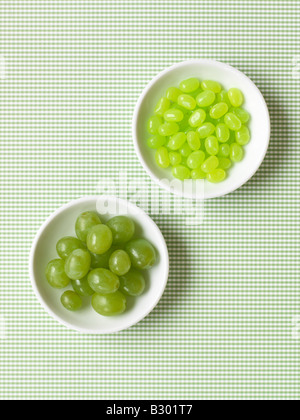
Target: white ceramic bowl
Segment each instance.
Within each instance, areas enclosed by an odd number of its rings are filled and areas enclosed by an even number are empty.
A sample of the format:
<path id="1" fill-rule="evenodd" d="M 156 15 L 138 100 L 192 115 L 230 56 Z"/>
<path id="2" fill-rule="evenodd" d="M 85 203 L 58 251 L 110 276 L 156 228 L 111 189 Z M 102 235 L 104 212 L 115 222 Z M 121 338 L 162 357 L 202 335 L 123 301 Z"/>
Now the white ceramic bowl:
<path id="1" fill-rule="evenodd" d="M 174 65 L 158 74 L 147 86 L 142 93 L 136 105 L 133 118 L 132 130 L 135 149 L 141 163 L 152 179 L 162 187 L 168 191 L 187 198 L 207 199 L 225 195 L 237 189 L 249 180 L 254 174 L 262 163 L 268 147 L 270 135 L 270 118 L 264 98 L 253 82 L 244 74 L 238 70 L 226 64 L 211 59 L 196 59 L 182 62 Z M 154 158 L 154 152 L 147 147 L 146 141 L 149 136 L 146 129 L 147 120 L 153 114 L 153 110 L 160 97 L 164 95 L 167 88 L 171 86 L 178 86 L 181 81 L 190 77 L 195 77 L 219 81 L 227 91 L 230 87 L 236 87 L 242 90 L 245 100 L 243 107 L 251 114 L 251 120 L 249 126 L 251 133 L 251 141 L 245 147 L 245 156 L 242 162 L 233 165 L 226 180 L 217 184 L 210 183 L 204 180 L 189 180 L 170 184 L 173 178 L 170 170 L 160 169 L 156 164 Z"/>
<path id="2" fill-rule="evenodd" d="M 100 196 L 98 197 L 85 197 L 71 202 L 57 210 L 43 225 L 37 234 L 31 249 L 29 269 L 33 288 L 41 304 L 50 315 L 65 326 L 83 333 L 98 334 L 112 333 L 126 329 L 139 322 L 150 313 L 159 301 L 167 284 L 169 268 L 169 259 L 167 247 L 164 238 L 156 224 L 146 213 L 134 205 L 124 200 L 109 196 Z M 56 253 L 56 243 L 62 236 L 75 236 L 74 223 L 81 212 L 91 211 L 98 211 L 104 222 L 116 215 L 127 215 L 135 221 L 137 236 L 146 238 L 155 246 L 158 256 L 157 262 L 150 270 L 145 272 L 146 286 L 144 293 L 136 298 L 129 298 L 126 311 L 122 315 L 111 317 L 105 317 L 98 314 L 92 309 L 89 299 L 84 300 L 83 309 L 77 312 L 69 312 L 61 305 L 60 298 L 64 290 L 57 290 L 50 287 L 45 278 L 45 269 L 48 262 L 53 259 L 58 257 Z"/>

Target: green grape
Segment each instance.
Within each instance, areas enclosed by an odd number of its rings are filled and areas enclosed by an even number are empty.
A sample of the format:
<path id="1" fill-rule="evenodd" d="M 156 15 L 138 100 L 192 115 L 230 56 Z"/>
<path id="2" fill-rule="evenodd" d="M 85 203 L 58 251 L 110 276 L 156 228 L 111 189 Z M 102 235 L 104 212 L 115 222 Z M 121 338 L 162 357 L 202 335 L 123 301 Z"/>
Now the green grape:
<path id="1" fill-rule="evenodd" d="M 206 173 L 203 172 L 201 168 L 198 168 L 191 171 L 191 178 L 195 180 L 200 179 L 205 179 L 206 177 Z"/>
<path id="2" fill-rule="evenodd" d="M 200 107 L 207 107 L 213 104 L 216 98 L 216 96 L 214 92 L 209 90 L 205 90 L 199 94 L 196 98 L 197 105 Z"/>
<path id="3" fill-rule="evenodd" d="M 190 93 L 195 91 L 199 88 L 200 84 L 199 80 L 195 78 L 190 78 L 181 82 L 179 86 L 180 90 L 185 93 Z"/>
<path id="4" fill-rule="evenodd" d="M 129 255 L 123 250 L 117 250 L 112 253 L 112 254 L 109 260 L 109 267 L 111 271 L 112 272 L 117 275 L 120 276 L 125 274 L 130 270 L 131 266 L 131 261 Z"/>
<path id="5" fill-rule="evenodd" d="M 59 240 L 56 245 L 56 249 L 58 254 L 62 259 L 66 259 L 74 250 L 79 249 L 86 249 L 86 246 L 78 239 L 77 238 L 68 236 L 69 237 L 64 237 Z"/>
<path id="6" fill-rule="evenodd" d="M 90 252 L 97 254 L 103 254 L 109 250 L 112 244 L 113 238 L 112 232 L 110 228 L 106 225 L 101 224 L 93 227 L 88 234 L 87 239 L 87 246 Z"/>
<path id="7" fill-rule="evenodd" d="M 75 226 L 76 235 L 81 241 L 86 242 L 87 235 L 91 228 L 99 224 L 101 224 L 101 221 L 98 215 L 94 212 L 89 211 L 83 213 L 77 218 Z"/>
<path id="8" fill-rule="evenodd" d="M 229 144 L 221 144 L 219 145 L 219 149 L 218 158 L 219 156 L 222 157 L 228 157 L 230 153 L 230 148 Z"/>
<path id="9" fill-rule="evenodd" d="M 194 128 L 197 127 L 198 127 L 205 121 L 206 115 L 205 111 L 202 109 L 198 109 L 193 112 L 192 113 L 189 119 L 189 125 Z"/>
<path id="10" fill-rule="evenodd" d="M 182 111 L 178 109 L 171 108 L 164 113 L 164 117 L 165 121 L 170 122 L 179 122 L 183 120 L 184 115 Z"/>
<path id="11" fill-rule="evenodd" d="M 227 126 L 223 123 L 219 123 L 216 127 L 216 136 L 219 142 L 224 143 L 225 143 L 229 140 L 230 136 L 230 132 Z"/>
<path id="12" fill-rule="evenodd" d="M 160 147 L 160 148 L 156 150 L 155 156 L 155 160 L 158 166 L 165 169 L 169 167 L 170 163 L 168 151 L 166 147 Z"/>
<path id="13" fill-rule="evenodd" d="M 217 168 L 207 174 L 207 180 L 210 182 L 214 183 L 218 183 L 222 181 L 226 178 L 226 173 L 223 169 L 219 168 Z"/>
<path id="14" fill-rule="evenodd" d="M 201 126 L 197 128 L 196 132 L 197 132 L 200 138 L 205 138 L 213 134 L 215 130 L 215 126 L 210 122 L 206 122 L 201 125 Z"/>
<path id="15" fill-rule="evenodd" d="M 236 143 L 237 143 L 240 145 L 245 145 L 249 143 L 250 139 L 250 134 L 249 130 L 246 126 L 242 126 L 240 130 L 236 131 L 235 134 Z"/>
<path id="16" fill-rule="evenodd" d="M 172 150 L 174 151 L 180 149 L 182 146 L 186 141 L 186 134 L 182 132 L 179 132 L 170 137 L 167 147 Z"/>
<path id="17" fill-rule="evenodd" d="M 175 122 L 166 122 L 162 124 L 161 124 L 158 129 L 158 134 L 161 136 L 170 136 L 174 134 L 179 131 L 179 125 Z"/>
<path id="18" fill-rule="evenodd" d="M 187 159 L 187 164 L 190 169 L 195 169 L 199 168 L 205 159 L 205 154 L 203 151 L 197 150 L 199 151 L 195 151 L 190 154 Z"/>
<path id="19" fill-rule="evenodd" d="M 244 155 L 244 153 L 243 149 L 239 144 L 235 143 L 232 143 L 230 147 L 230 159 L 234 162 L 239 162 L 243 159 Z"/>
<path id="20" fill-rule="evenodd" d="M 227 104 L 223 102 L 220 102 L 216 104 L 210 109 L 210 117 L 214 119 L 218 119 L 225 115 L 228 110 L 228 106 Z"/>
<path id="21" fill-rule="evenodd" d="M 155 114 L 162 117 L 167 110 L 168 110 L 170 106 L 170 102 L 167 98 L 163 97 L 158 101 L 158 102 L 154 110 Z"/>
<path id="22" fill-rule="evenodd" d="M 116 216 L 112 218 L 107 222 L 107 226 L 111 229 L 113 237 L 113 244 L 123 244 L 127 242 L 133 237 L 135 230 L 135 225 L 134 223 L 129 217 L 120 215 L 122 216 Z"/>
<path id="23" fill-rule="evenodd" d="M 178 179 L 182 181 L 183 181 L 190 178 L 191 176 L 190 170 L 185 166 L 183 165 L 178 165 L 173 167 L 172 172 L 173 176 Z"/>
<path id="24" fill-rule="evenodd" d="M 151 117 L 150 118 L 147 123 L 147 129 L 150 134 L 156 135 L 158 132 L 158 128 L 163 122 L 162 118 L 156 115 L 155 115 Z"/>
<path id="25" fill-rule="evenodd" d="M 90 287 L 97 293 L 105 294 L 112 293 L 118 290 L 120 284 L 118 276 L 109 270 L 102 268 L 98 268 L 91 271 L 88 275 L 88 282 Z"/>
<path id="26" fill-rule="evenodd" d="M 217 157 L 215 156 L 210 156 L 209 158 L 205 160 L 201 166 L 202 171 L 206 173 L 208 173 L 212 171 L 218 167 L 219 161 Z"/>
<path id="27" fill-rule="evenodd" d="M 184 108 L 185 108 L 189 110 L 193 110 L 196 106 L 196 100 L 191 96 L 186 94 L 182 94 L 178 97 L 177 102 L 178 104 Z"/>
<path id="28" fill-rule="evenodd" d="M 90 268 L 91 260 L 91 256 L 87 250 L 77 249 L 72 252 L 68 257 L 65 262 L 65 272 L 68 277 L 73 280 L 81 279 L 86 276 Z"/>
<path id="29" fill-rule="evenodd" d="M 182 92 L 177 88 L 175 87 L 171 87 L 167 89 L 166 96 L 167 99 L 173 102 L 177 102 L 178 96 L 182 94 Z"/>
<path id="30" fill-rule="evenodd" d="M 196 131 L 189 131 L 187 134 L 187 142 L 191 149 L 191 150 L 195 151 L 199 149 L 200 149 L 201 144 L 200 140 L 199 135 Z"/>
<path id="31" fill-rule="evenodd" d="M 247 111 L 242 108 L 233 108 L 232 111 L 239 119 L 243 124 L 245 124 L 249 121 L 250 117 L 250 115 Z"/>
<path id="32" fill-rule="evenodd" d="M 144 269 L 148 269 L 152 267 L 156 261 L 156 253 L 153 247 L 147 240 L 143 239 L 135 239 L 127 243 L 125 249 L 131 260 L 133 268 Z"/>
<path id="33" fill-rule="evenodd" d="M 208 154 L 211 155 L 217 155 L 219 151 L 219 144 L 217 138 L 214 136 L 210 136 L 206 138 L 205 143 L 205 148 Z"/>
<path id="34" fill-rule="evenodd" d="M 169 152 L 169 156 L 170 164 L 173 166 L 180 164 L 182 160 L 182 157 L 180 153 L 173 151 L 175 152 Z"/>
<path id="35" fill-rule="evenodd" d="M 244 98 L 243 94 L 242 93 L 239 89 L 235 88 L 231 88 L 228 92 L 228 97 L 231 104 L 235 107 L 239 107 L 243 104 Z"/>
<path id="36" fill-rule="evenodd" d="M 179 150 L 179 151 L 182 156 L 182 157 L 187 158 L 192 152 L 192 150 L 188 144 L 189 143 L 185 143 Z"/>
<path id="37" fill-rule="evenodd" d="M 162 147 L 166 142 L 166 137 L 158 135 L 155 135 L 147 140 L 147 143 L 148 147 L 152 149 L 156 149 Z"/>
<path id="38" fill-rule="evenodd" d="M 64 261 L 60 259 L 54 259 L 48 263 L 45 273 L 48 283 L 54 288 L 60 289 L 64 288 L 68 286 L 70 282 L 70 278 L 67 275 L 64 270 Z"/>
<path id="39" fill-rule="evenodd" d="M 95 311 L 101 315 L 106 316 L 111 316 L 118 315 L 124 312 L 126 308 L 126 298 L 121 292 L 117 291 L 110 294 L 105 295 L 96 293 L 92 297 L 92 306 Z"/>
<path id="40" fill-rule="evenodd" d="M 221 92 L 222 88 L 220 84 L 217 82 L 209 80 L 203 80 L 201 84 L 201 88 L 204 90 L 209 90 L 215 92 L 213 93 L 217 93 Z"/>
<path id="41" fill-rule="evenodd" d="M 109 259 L 112 253 L 119 248 L 115 246 L 112 246 L 108 251 L 102 254 L 95 254 L 91 252 L 90 251 L 91 259 L 91 268 L 108 268 L 109 266 Z"/>
<path id="42" fill-rule="evenodd" d="M 219 163 L 218 168 L 220 168 L 224 170 L 228 170 L 232 165 L 232 164 L 231 160 L 225 157 L 219 157 L 218 160 L 219 158 Z"/>
<path id="43" fill-rule="evenodd" d="M 224 118 L 224 121 L 228 128 L 233 131 L 238 131 L 241 127 L 242 125 L 240 120 L 234 113 L 230 112 L 226 114 Z"/>
<path id="44" fill-rule="evenodd" d="M 119 290 L 126 295 L 133 296 L 138 296 L 142 294 L 145 288 L 145 280 L 143 276 L 139 271 L 132 269 L 128 272 L 128 273 L 120 277 L 120 286 Z"/>
<path id="45" fill-rule="evenodd" d="M 82 306 L 82 300 L 79 295 L 72 291 L 65 291 L 61 297 L 61 302 L 62 304 L 67 310 L 72 311 L 78 311 Z"/>
<path id="46" fill-rule="evenodd" d="M 94 292 L 89 285 L 88 280 L 86 275 L 84 278 L 71 281 L 71 284 L 75 292 L 79 295 L 84 297 L 88 297 L 94 294 Z"/>

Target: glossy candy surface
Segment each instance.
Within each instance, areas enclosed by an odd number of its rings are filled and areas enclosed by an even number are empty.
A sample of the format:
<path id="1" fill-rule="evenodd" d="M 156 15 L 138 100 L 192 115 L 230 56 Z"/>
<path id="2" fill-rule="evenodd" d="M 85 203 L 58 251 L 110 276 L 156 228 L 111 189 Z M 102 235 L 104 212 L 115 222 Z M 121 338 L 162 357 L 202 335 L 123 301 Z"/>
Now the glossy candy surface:
<path id="1" fill-rule="evenodd" d="M 241 146 L 245 146 L 250 140 L 250 132 L 247 126 L 250 116 L 248 112 L 242 108 L 244 97 L 240 89 L 233 87 L 226 91 L 219 82 L 212 80 L 200 80 L 194 76 L 180 82 L 178 87 L 173 86 L 167 89 L 165 97 L 160 99 L 154 111 L 154 115 L 148 119 L 147 130 L 153 136 L 147 139 L 148 148 L 155 150 L 154 159 L 160 168 L 170 171 L 174 177 L 182 181 L 190 178 L 195 179 L 206 179 L 210 182 L 220 182 L 228 175 L 224 172 L 229 170 L 233 163 L 240 162 L 243 158 L 244 152 Z M 220 157 L 220 161 L 213 159 L 209 159 L 210 155 Z M 199 160 L 195 156 L 201 156 L 202 162 L 199 167 Z M 198 151 L 202 153 L 193 154 Z"/>

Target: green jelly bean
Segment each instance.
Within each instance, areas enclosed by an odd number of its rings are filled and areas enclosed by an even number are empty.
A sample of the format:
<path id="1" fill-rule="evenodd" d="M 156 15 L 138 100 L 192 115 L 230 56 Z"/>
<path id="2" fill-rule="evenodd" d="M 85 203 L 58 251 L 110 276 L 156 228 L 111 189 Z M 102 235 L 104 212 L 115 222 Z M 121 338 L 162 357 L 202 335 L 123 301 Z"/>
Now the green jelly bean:
<path id="1" fill-rule="evenodd" d="M 250 115 L 247 111 L 242 108 L 233 108 L 232 111 L 240 120 L 243 124 L 245 124 L 249 121 L 250 117 Z"/>
<path id="2" fill-rule="evenodd" d="M 209 136 L 214 133 L 215 129 L 215 126 L 210 122 L 204 122 L 201 126 L 196 129 L 196 130 L 201 140 L 201 138 L 205 138 Z"/>
<path id="3" fill-rule="evenodd" d="M 203 151 L 197 150 L 199 151 L 195 151 L 190 154 L 187 159 L 187 166 L 191 169 L 195 169 L 199 168 L 204 161 L 205 159 L 205 154 Z"/>
<path id="4" fill-rule="evenodd" d="M 217 158 L 219 159 L 219 165 L 218 167 L 224 170 L 228 170 L 232 165 L 232 164 L 231 160 L 225 157 L 221 157 Z"/>
<path id="5" fill-rule="evenodd" d="M 159 116 L 163 116 L 165 112 L 169 109 L 170 105 L 170 102 L 168 98 L 162 97 L 158 102 L 154 110 L 155 114 Z"/>
<path id="6" fill-rule="evenodd" d="M 196 109 L 191 115 L 189 119 L 189 125 L 194 128 L 197 127 L 198 127 L 205 121 L 206 115 L 205 111 L 201 109 Z"/>
<path id="7" fill-rule="evenodd" d="M 223 123 L 219 123 L 216 127 L 216 136 L 219 142 L 224 143 L 228 141 L 230 137 L 230 132 L 227 126 Z"/>
<path id="8" fill-rule="evenodd" d="M 155 155 L 155 159 L 157 164 L 162 168 L 168 168 L 170 164 L 169 156 L 167 148 L 163 147 L 161 147 L 156 151 Z"/>
<path id="9" fill-rule="evenodd" d="M 196 100 L 198 106 L 201 107 L 207 107 L 213 104 L 216 98 L 216 96 L 214 92 L 210 90 L 204 90 L 204 91 L 197 95 Z"/>
<path id="10" fill-rule="evenodd" d="M 158 129 L 158 134 L 162 136 L 170 136 L 174 134 L 179 131 L 179 126 L 177 123 L 173 122 L 166 122 L 162 124 L 161 124 Z"/>
<path id="11" fill-rule="evenodd" d="M 235 88 L 231 88 L 228 92 L 228 97 L 231 104 L 235 107 L 239 107 L 243 104 L 244 98 L 243 94 L 239 89 Z"/>
<path id="12" fill-rule="evenodd" d="M 226 103 L 225 102 L 221 102 L 216 104 L 210 109 L 210 117 L 214 119 L 218 119 L 225 115 L 228 110 L 228 107 Z"/>
<path id="13" fill-rule="evenodd" d="M 182 94 L 182 93 L 178 88 L 174 87 L 169 87 L 171 88 L 168 88 L 166 93 L 166 97 L 168 100 L 173 102 L 177 102 L 178 96 Z"/>
<path id="14" fill-rule="evenodd" d="M 182 160 L 182 157 L 180 153 L 178 152 L 176 152 L 172 151 L 174 152 L 169 152 L 169 159 L 172 166 L 175 166 L 180 164 Z"/>
<path id="15" fill-rule="evenodd" d="M 208 80 L 203 80 L 201 84 L 201 88 L 204 90 L 209 90 L 215 92 L 213 93 L 217 93 L 221 92 L 222 88 L 220 84 L 220 83 L 214 81 Z"/>
<path id="16" fill-rule="evenodd" d="M 179 86 L 180 90 L 185 93 L 190 93 L 195 91 L 199 88 L 200 84 L 199 80 L 196 78 L 190 78 L 181 82 Z"/>
<path id="17" fill-rule="evenodd" d="M 195 180 L 198 179 L 205 179 L 206 177 L 206 173 L 203 172 L 201 168 L 198 168 L 191 171 L 191 178 Z"/>
<path id="18" fill-rule="evenodd" d="M 187 134 L 187 142 L 190 147 L 193 151 L 200 149 L 201 144 L 200 140 L 199 135 L 196 131 L 189 131 Z"/>
<path id="19" fill-rule="evenodd" d="M 156 115 L 154 115 L 148 120 L 147 125 L 147 129 L 149 133 L 154 135 L 158 133 L 158 129 L 159 127 L 163 122 L 162 118 Z"/>
<path id="20" fill-rule="evenodd" d="M 234 113 L 230 112 L 225 115 L 224 120 L 225 123 L 230 130 L 236 131 L 240 129 L 242 125 L 240 120 Z"/>
<path id="21" fill-rule="evenodd" d="M 199 85 L 199 88 L 191 93 L 190 94 L 196 99 L 198 95 L 202 92 L 204 91 L 202 89 Z"/>
<path id="22" fill-rule="evenodd" d="M 218 168 L 211 171 L 207 174 L 207 180 L 210 182 L 214 183 L 218 183 L 222 181 L 226 178 L 226 173 L 223 169 L 219 168 Z"/>
<path id="23" fill-rule="evenodd" d="M 191 96 L 187 94 L 182 94 L 178 97 L 177 101 L 178 105 L 179 105 L 189 110 L 193 110 L 196 106 L 196 100 Z"/>
<path id="24" fill-rule="evenodd" d="M 171 108 L 164 113 L 164 117 L 165 121 L 170 122 L 179 122 L 183 120 L 184 116 L 183 112 L 181 110 L 173 108 Z"/>
<path id="25" fill-rule="evenodd" d="M 185 143 L 180 149 L 179 151 L 182 157 L 187 158 L 192 152 L 192 151 L 189 145 L 187 144 L 189 143 Z"/>
<path id="26" fill-rule="evenodd" d="M 176 165 L 178 166 L 174 166 L 172 172 L 173 176 L 178 179 L 184 181 L 182 180 L 189 179 L 191 176 L 190 170 L 185 166 L 183 165 Z"/>
<path id="27" fill-rule="evenodd" d="M 149 148 L 154 149 L 156 149 L 162 146 L 166 143 L 166 137 L 158 135 L 155 135 L 147 140 L 147 144 Z"/>
<path id="28" fill-rule="evenodd" d="M 206 173 L 208 173 L 212 171 L 218 167 L 219 163 L 219 159 L 215 156 L 211 156 L 203 162 L 201 166 L 202 171 Z"/>
<path id="29" fill-rule="evenodd" d="M 236 131 L 235 134 L 236 143 L 237 143 L 240 145 L 245 145 L 249 143 L 250 139 L 250 134 L 249 130 L 246 126 L 242 126 L 240 130 Z"/>
<path id="30" fill-rule="evenodd" d="M 218 158 L 219 156 L 222 157 L 228 157 L 230 154 L 230 148 L 229 144 L 221 144 L 219 145 L 219 149 Z"/>
<path id="31" fill-rule="evenodd" d="M 214 136 L 210 136 L 206 138 L 205 143 L 205 148 L 208 154 L 211 155 L 217 155 L 219 151 L 219 144 L 217 138 Z"/>
<path id="32" fill-rule="evenodd" d="M 243 159 L 244 155 L 244 153 L 243 149 L 239 144 L 235 143 L 232 143 L 230 147 L 230 159 L 234 162 L 239 162 Z"/>
<path id="33" fill-rule="evenodd" d="M 227 92 L 224 90 L 221 91 L 221 92 L 217 94 L 217 101 L 219 102 L 223 102 L 227 104 L 228 108 L 232 107 L 231 106 L 231 104 L 229 100 Z"/>
<path id="34" fill-rule="evenodd" d="M 167 147 L 172 150 L 177 150 L 181 148 L 186 141 L 186 134 L 182 132 L 179 132 L 170 137 Z"/>

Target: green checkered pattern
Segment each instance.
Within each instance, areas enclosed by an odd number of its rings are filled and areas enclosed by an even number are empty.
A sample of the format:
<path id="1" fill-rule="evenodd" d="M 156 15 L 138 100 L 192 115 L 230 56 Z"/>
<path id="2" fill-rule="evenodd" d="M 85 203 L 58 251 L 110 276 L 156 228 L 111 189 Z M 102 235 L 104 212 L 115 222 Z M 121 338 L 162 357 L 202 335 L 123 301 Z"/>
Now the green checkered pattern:
<path id="1" fill-rule="evenodd" d="M 1 224 L 0 343 L 0 399 L 7 399 L 300 399 L 300 296 L 299 279 L 300 71 L 296 64 L 300 61 L 300 2 L 295 0 L 1 0 L 0 13 L 1 40 L 0 117 Z M 74 198 L 97 194 L 97 185 L 101 177 L 117 178 L 119 171 L 127 171 L 129 180 L 138 179 L 149 188 L 153 185 L 135 155 L 131 134 L 131 122 L 134 106 L 143 88 L 160 71 L 176 62 L 191 58 L 214 58 L 233 65 L 250 76 L 264 95 L 271 115 L 272 131 L 270 146 L 261 168 L 246 185 L 226 197 L 210 200 L 205 204 L 203 225 L 186 225 L 185 215 L 164 213 L 150 207 L 149 212 L 164 234 L 169 248 L 171 269 L 168 286 L 159 304 L 151 314 L 136 326 L 117 334 L 104 336 L 81 335 L 65 328 L 52 319 L 41 307 L 32 290 L 28 272 L 28 254 L 35 234 L 46 217 L 63 204 Z M 154 187 L 161 203 L 168 200 L 168 194 Z"/>

